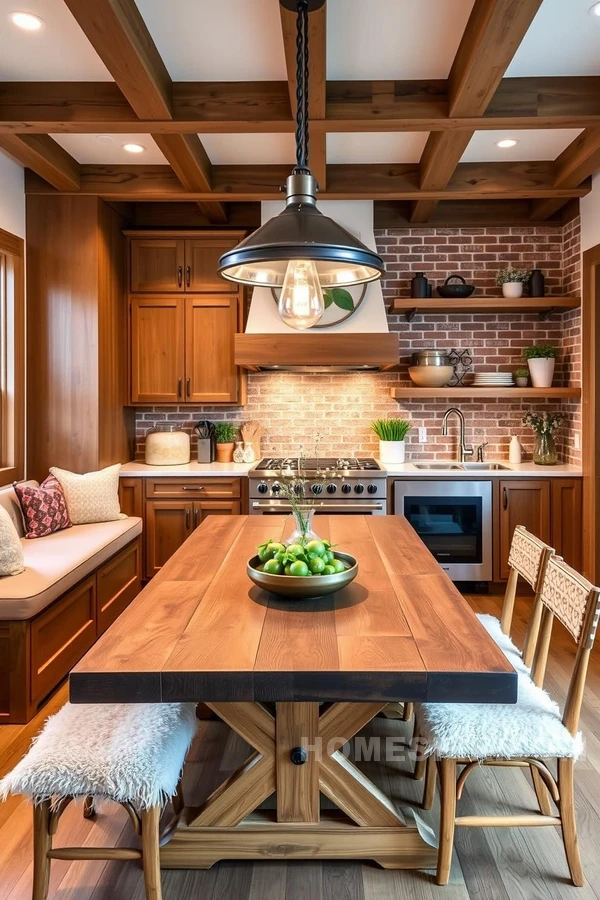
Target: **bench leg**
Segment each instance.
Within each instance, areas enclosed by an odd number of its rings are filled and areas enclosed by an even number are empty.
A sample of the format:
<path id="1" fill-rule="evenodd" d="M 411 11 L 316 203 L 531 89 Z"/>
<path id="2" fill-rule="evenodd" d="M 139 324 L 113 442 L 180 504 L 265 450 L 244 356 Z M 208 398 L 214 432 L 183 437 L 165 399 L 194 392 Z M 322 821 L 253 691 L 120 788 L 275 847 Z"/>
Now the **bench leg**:
<path id="1" fill-rule="evenodd" d="M 52 845 L 52 839 L 49 828 L 50 822 L 50 800 L 45 800 L 33 807 L 33 832 L 34 856 L 32 900 L 46 900 L 48 892 L 50 869 L 50 861 L 47 855 Z"/>
<path id="2" fill-rule="evenodd" d="M 159 849 L 159 825 L 162 811 L 160 806 L 154 806 L 141 811 L 142 830 L 142 858 L 146 896 L 146 900 L 162 900 Z"/>

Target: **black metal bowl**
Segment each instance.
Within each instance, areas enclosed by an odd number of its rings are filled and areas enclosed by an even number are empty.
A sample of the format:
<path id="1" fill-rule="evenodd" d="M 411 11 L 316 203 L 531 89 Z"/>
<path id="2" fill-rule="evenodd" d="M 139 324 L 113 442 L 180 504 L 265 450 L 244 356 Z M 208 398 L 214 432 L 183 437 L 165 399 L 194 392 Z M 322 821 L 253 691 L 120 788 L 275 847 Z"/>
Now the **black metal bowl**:
<path id="1" fill-rule="evenodd" d="M 437 287 L 438 294 L 443 298 L 466 298 L 472 295 L 475 290 L 475 286 L 467 284 L 462 276 L 458 275 L 450 275 L 443 284 Z M 454 280 L 458 281 L 459 284 L 449 283 Z"/>

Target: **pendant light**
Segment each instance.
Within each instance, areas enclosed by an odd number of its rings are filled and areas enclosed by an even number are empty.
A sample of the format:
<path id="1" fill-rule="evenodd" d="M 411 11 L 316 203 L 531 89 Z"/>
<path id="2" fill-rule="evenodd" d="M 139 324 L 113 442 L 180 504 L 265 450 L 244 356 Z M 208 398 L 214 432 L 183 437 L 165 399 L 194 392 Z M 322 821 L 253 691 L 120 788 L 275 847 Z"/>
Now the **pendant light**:
<path id="1" fill-rule="evenodd" d="M 220 274 L 227 279 L 254 286 L 282 287 L 278 311 L 283 321 L 295 329 L 304 330 L 317 324 L 324 311 L 322 288 L 342 287 L 378 280 L 384 270 L 382 258 L 332 219 L 322 214 L 316 207 L 317 184 L 308 167 L 309 134 L 308 129 L 308 12 L 320 8 L 326 0 L 280 0 L 283 6 L 297 12 L 297 64 L 296 165 L 286 182 L 286 207 L 279 215 L 271 219 L 220 258 Z"/>

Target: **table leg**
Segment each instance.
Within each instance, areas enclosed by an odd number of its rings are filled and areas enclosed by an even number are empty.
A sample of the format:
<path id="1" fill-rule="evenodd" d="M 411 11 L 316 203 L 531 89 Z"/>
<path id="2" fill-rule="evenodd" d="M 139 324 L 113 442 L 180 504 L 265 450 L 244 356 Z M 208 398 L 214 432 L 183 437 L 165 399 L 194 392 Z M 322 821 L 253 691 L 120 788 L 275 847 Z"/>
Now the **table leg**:
<path id="1" fill-rule="evenodd" d="M 293 702 L 276 704 L 274 715 L 258 703 L 212 703 L 206 704 L 254 748 L 253 754 L 196 810 L 187 809 L 170 842 L 161 849 L 161 865 L 166 868 L 208 868 L 219 859 L 313 858 L 370 858 L 389 868 L 435 868 L 437 852 L 434 839 L 410 814 L 406 815 L 344 755 L 341 748 L 387 704 L 383 703 L 334 703 L 321 714 L 319 703 Z M 332 800 L 341 812 L 320 812 L 320 792 Z M 257 809 L 275 791 L 277 795 L 276 811 Z"/>

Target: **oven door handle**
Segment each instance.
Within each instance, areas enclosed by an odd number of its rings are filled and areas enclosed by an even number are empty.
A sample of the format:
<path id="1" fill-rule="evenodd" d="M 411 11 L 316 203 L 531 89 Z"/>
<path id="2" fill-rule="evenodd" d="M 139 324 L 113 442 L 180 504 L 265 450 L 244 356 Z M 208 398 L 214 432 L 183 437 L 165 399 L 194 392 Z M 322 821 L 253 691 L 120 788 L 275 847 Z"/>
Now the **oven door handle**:
<path id="1" fill-rule="evenodd" d="M 383 511 L 383 503 L 345 504 L 322 503 L 322 505 L 318 505 L 312 508 L 327 511 L 342 511 L 346 512 L 351 511 Z M 259 502 L 253 501 L 252 508 L 256 510 L 281 510 L 283 513 L 291 511 L 291 506 L 279 506 L 271 504 L 267 502 Z"/>

